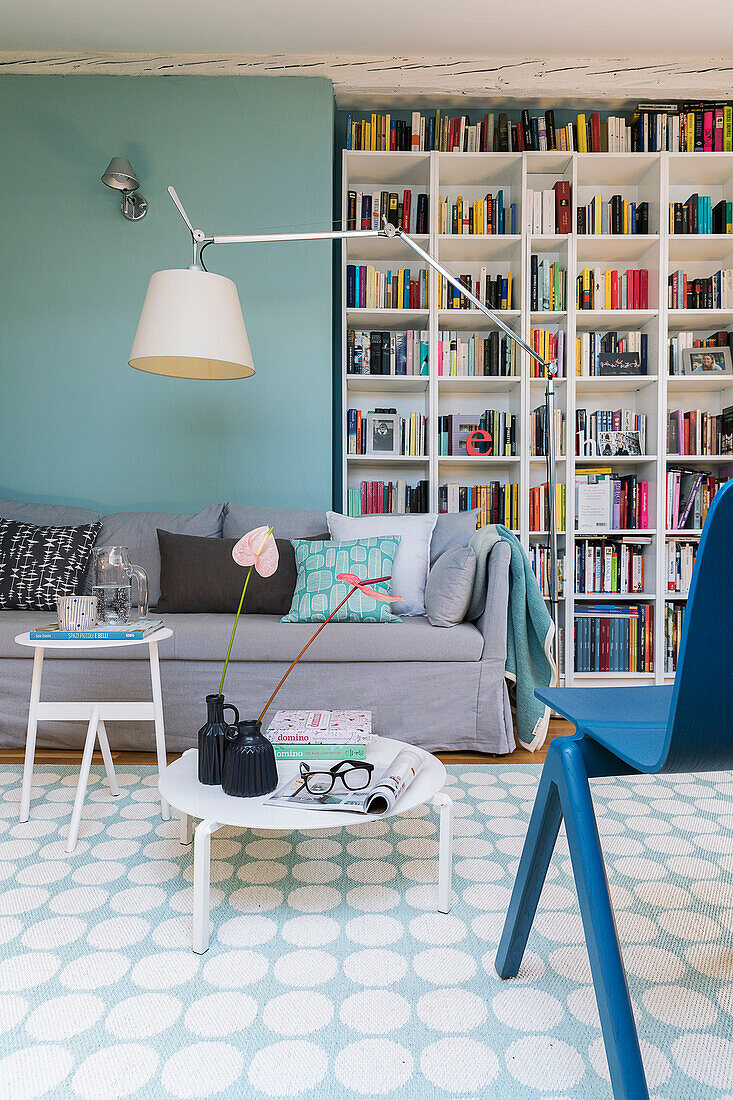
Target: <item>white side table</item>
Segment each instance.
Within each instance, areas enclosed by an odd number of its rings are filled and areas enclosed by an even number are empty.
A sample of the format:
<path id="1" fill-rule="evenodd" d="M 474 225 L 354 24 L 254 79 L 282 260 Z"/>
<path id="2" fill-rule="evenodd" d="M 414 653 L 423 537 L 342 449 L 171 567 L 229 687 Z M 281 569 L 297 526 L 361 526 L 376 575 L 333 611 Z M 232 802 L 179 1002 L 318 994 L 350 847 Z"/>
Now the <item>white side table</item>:
<path id="1" fill-rule="evenodd" d="M 438 908 L 442 913 L 451 910 L 453 800 L 442 790 L 447 778 L 444 766 L 436 757 L 422 749 L 394 739 L 379 737 L 367 750 L 367 759 L 375 764 L 376 770 L 389 764 L 402 749 L 409 749 L 423 757 L 423 768 L 390 813 L 377 816 L 334 811 L 324 812 L 305 809 L 265 805 L 269 795 L 257 798 L 239 798 L 226 795 L 219 786 L 205 786 L 198 781 L 198 754 L 196 749 L 188 750 L 160 773 L 159 786 L 162 797 L 181 814 L 181 843 L 190 844 L 192 837 L 192 818 L 201 819 L 195 830 L 194 851 L 193 951 L 204 954 L 209 944 L 210 836 L 225 825 L 244 828 L 316 832 L 320 829 L 349 826 L 399 815 L 424 804 L 430 804 L 439 810 L 440 818 L 438 884 Z M 279 784 L 298 774 L 299 762 L 278 762 Z"/>
<path id="2" fill-rule="evenodd" d="M 16 636 L 15 643 L 34 648 L 34 656 L 19 821 L 28 821 L 38 720 L 84 721 L 88 723 L 79 777 L 65 851 L 71 853 L 75 849 L 95 742 L 98 738 L 112 794 L 119 794 L 106 730 L 105 721 L 154 721 L 159 775 L 163 773 L 167 763 L 159 666 L 158 643 L 172 636 L 171 628 L 162 627 L 141 640 L 116 640 L 82 641 L 53 640 L 31 641 L 29 632 Z M 128 702 L 64 702 L 40 701 L 44 650 L 85 650 L 143 645 L 148 647 L 152 692 L 152 701 Z M 170 809 L 165 799 L 161 797 L 161 813 L 164 820 L 170 819 Z"/>

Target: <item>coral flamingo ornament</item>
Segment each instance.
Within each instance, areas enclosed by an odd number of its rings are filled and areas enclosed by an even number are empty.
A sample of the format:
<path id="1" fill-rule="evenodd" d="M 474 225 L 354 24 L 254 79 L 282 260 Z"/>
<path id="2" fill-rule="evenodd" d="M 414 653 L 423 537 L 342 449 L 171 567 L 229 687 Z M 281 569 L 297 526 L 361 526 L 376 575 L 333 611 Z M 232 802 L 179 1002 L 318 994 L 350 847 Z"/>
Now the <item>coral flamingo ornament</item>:
<path id="1" fill-rule="evenodd" d="M 289 674 L 315 639 L 353 594 L 358 591 L 379 601 L 388 602 L 399 602 L 403 598 L 396 595 L 392 595 L 375 590 L 368 586 L 392 580 L 390 576 L 386 576 L 361 580 L 357 575 L 348 573 L 337 574 L 337 580 L 350 586 L 348 593 L 315 632 L 286 671 L 277 686 L 260 713 L 258 721 L 262 721 L 265 714 Z"/>

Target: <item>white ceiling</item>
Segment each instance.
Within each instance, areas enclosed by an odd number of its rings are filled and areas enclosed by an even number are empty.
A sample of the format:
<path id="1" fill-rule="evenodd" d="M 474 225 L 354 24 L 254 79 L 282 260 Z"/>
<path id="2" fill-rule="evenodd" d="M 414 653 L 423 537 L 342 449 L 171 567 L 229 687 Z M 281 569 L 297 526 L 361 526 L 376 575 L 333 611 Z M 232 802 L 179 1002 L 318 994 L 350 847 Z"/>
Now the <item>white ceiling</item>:
<path id="1" fill-rule="evenodd" d="M 687 0 L 513 0 L 277 0 L 77 0 L 0 0 L 0 51 L 98 51 L 138 53 L 253 54 L 338 54 L 413 57 L 556 57 L 705 59 L 733 54 L 733 36 L 730 29 L 731 0 L 708 0 L 701 10 Z"/>

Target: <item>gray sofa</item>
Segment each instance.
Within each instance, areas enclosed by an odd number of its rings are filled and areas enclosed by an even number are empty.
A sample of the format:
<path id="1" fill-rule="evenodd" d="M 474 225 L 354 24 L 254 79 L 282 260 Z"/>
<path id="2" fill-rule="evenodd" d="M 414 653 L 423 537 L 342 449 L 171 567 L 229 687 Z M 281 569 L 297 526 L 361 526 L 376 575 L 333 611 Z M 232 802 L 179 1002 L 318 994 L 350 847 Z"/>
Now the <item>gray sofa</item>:
<path id="1" fill-rule="evenodd" d="M 431 626 L 425 617 L 406 618 L 399 624 L 332 624 L 321 633 L 282 688 L 273 708 L 370 708 L 376 732 L 401 738 L 429 749 L 475 750 L 505 755 L 515 747 L 511 713 L 504 674 L 510 551 L 500 542 L 489 556 L 486 608 L 479 619 L 447 629 Z M 160 571 L 155 528 L 211 537 L 236 537 L 261 523 L 273 523 L 280 538 L 309 538 L 328 531 L 324 512 L 211 505 L 195 516 L 154 513 L 120 513 L 104 517 L 85 509 L 0 500 L 0 516 L 41 524 L 70 524 L 103 520 L 98 543 L 129 545 L 131 560 L 147 569 L 151 583 L 151 604 L 158 596 Z M 196 732 L 205 720 L 204 696 L 216 690 L 234 619 L 231 615 L 173 614 L 164 617 L 174 636 L 160 646 L 162 686 L 168 750 L 181 751 L 196 743 Z M 226 698 L 237 705 L 242 717 L 255 717 L 284 672 L 311 635 L 313 624 L 283 624 L 274 616 L 247 615 L 239 622 L 225 687 Z M 86 651 L 70 650 L 50 653 L 44 665 L 43 698 L 61 700 L 97 698 L 101 700 L 150 698 L 149 669 L 137 646 Z M 17 646 L 14 636 L 52 619 L 50 612 L 2 611 L 0 615 L 0 748 L 24 746 L 33 650 Z M 37 740 L 40 747 L 81 747 L 85 730 L 81 723 L 40 723 Z M 109 728 L 113 749 L 154 749 L 152 724 L 122 723 Z"/>

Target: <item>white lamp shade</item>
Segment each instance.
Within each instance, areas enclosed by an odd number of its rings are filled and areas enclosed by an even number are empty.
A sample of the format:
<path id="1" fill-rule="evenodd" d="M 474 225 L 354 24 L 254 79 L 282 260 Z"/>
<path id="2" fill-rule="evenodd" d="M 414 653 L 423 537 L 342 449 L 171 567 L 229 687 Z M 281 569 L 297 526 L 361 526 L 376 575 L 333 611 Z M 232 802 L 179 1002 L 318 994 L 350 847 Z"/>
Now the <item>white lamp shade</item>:
<path id="1" fill-rule="evenodd" d="M 254 374 L 253 361 L 236 286 L 230 279 L 195 268 L 158 271 L 151 277 L 128 363 L 139 370 L 174 377 L 211 380 L 247 377 Z"/>

